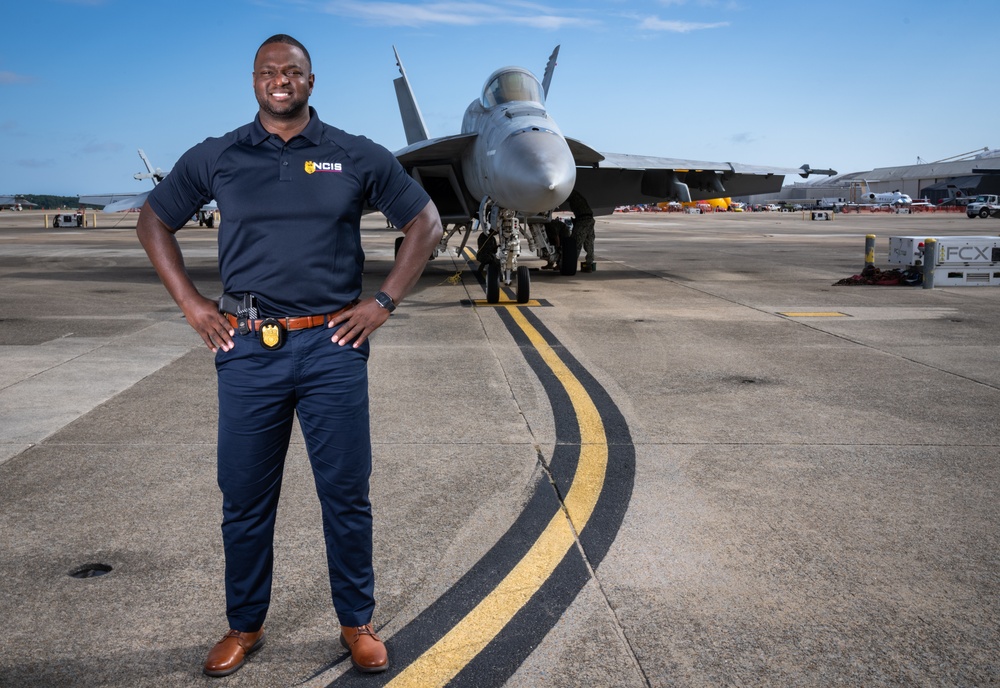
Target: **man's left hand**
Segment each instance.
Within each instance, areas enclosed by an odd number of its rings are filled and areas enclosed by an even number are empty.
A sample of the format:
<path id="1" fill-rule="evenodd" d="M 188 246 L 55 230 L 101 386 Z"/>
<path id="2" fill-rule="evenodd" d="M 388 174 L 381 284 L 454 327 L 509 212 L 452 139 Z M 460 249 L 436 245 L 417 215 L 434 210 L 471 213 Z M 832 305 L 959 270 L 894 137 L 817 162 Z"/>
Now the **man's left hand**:
<path id="1" fill-rule="evenodd" d="M 361 346 L 371 334 L 388 320 L 390 313 L 370 297 L 363 300 L 355 306 L 331 319 L 327 326 L 329 328 L 340 326 L 332 338 L 333 343 L 343 346 L 353 341 L 353 348 Z"/>

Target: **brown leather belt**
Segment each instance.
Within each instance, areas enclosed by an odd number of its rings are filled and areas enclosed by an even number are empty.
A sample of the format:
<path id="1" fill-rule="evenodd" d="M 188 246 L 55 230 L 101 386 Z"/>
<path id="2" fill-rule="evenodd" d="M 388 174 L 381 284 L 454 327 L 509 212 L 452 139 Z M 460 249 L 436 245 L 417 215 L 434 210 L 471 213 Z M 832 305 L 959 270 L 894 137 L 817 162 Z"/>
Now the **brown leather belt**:
<path id="1" fill-rule="evenodd" d="M 352 309 L 359 301 L 354 301 L 347 306 L 333 313 L 316 315 L 286 318 L 275 318 L 282 326 L 285 330 L 290 331 L 305 329 L 326 325 L 331 319 Z M 248 320 L 247 323 L 251 331 L 257 331 L 265 319 L 257 319 L 255 320 Z M 235 315 L 224 313 L 227 319 L 233 328 L 238 328 L 238 321 Z"/>

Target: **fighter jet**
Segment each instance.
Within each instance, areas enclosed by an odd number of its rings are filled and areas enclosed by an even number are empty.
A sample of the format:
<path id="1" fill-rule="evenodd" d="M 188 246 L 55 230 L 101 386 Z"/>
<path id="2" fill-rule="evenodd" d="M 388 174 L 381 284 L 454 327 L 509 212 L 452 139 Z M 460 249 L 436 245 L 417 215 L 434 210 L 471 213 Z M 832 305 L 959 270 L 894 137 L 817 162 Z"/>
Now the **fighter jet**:
<path id="1" fill-rule="evenodd" d="M 797 168 L 768 167 L 598 152 L 580 141 L 564 136 L 545 106 L 560 46 L 550 55 L 541 81 L 531 72 L 521 67 L 503 67 L 487 78 L 480 96 L 467 107 L 459 134 L 432 139 L 429 135 L 398 52 L 393 48 L 400 74 L 394 84 L 408 145 L 394 154 L 403 166 L 430 193 L 447 228 L 434 255 L 442 253 L 455 233 L 464 232 L 457 254 L 462 253 L 473 229 L 478 229 L 479 254 L 486 266 L 487 302 L 498 303 L 501 282 L 509 286 L 515 278 L 517 302 L 526 303 L 530 297 L 530 277 L 527 266 L 518 265 L 522 236 L 537 256 L 554 262 L 559 257 L 562 274 L 575 274 L 577 251 L 575 240 L 561 241 L 558 257 L 544 230 L 554 211 L 569 209 L 567 199 L 574 190 L 581 193 L 596 215 L 609 214 L 618 206 L 768 193 L 780 190 L 785 175 L 836 174 L 833 170 L 812 170 L 807 164 Z"/>
<path id="2" fill-rule="evenodd" d="M 0 209 L 9 208 L 12 210 L 19 211 L 26 207 L 37 207 L 37 204 L 29 202 L 22 195 L 0 195 Z"/>
<path id="3" fill-rule="evenodd" d="M 128 192 L 99 195 L 79 195 L 79 202 L 83 204 L 103 205 L 102 213 L 112 213 L 127 210 L 141 208 L 150 192 L 149 190 L 142 192 Z M 152 180 L 154 187 L 167 176 L 160 168 L 154 168 L 141 147 L 138 152 L 148 172 L 134 174 L 133 178 L 137 180 Z M 199 209 L 196 218 L 200 226 L 204 225 L 210 228 L 214 226 L 215 211 L 217 211 L 217 206 L 213 201 Z"/>

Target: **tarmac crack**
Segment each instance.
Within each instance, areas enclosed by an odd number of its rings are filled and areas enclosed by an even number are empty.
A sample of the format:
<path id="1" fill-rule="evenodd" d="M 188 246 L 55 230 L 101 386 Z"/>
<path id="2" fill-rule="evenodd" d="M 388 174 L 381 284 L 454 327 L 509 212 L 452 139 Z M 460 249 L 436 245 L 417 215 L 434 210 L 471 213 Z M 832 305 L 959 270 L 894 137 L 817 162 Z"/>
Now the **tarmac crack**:
<path id="1" fill-rule="evenodd" d="M 502 358 L 493 345 L 481 314 L 479 320 L 485 338 L 503 375 L 510 398 L 522 420 L 526 430 L 532 439 L 536 457 L 536 464 L 543 473 L 556 498 L 561 512 L 572 535 L 573 542 L 587 571 L 588 578 L 594 585 L 621 645 L 625 652 L 631 665 L 647 688 L 651 688 L 652 684 L 640 661 L 635 647 L 629 638 L 592 563 L 581 541 L 580 534 L 574 524 L 566 504 L 565 499 L 553 476 L 550 462 L 546 460 L 535 432 L 527 415 L 521 406 L 516 390 Z M 556 440 L 556 444 L 563 446 L 567 443 Z M 576 448 L 582 448 L 581 444 L 576 444 Z"/>
<path id="2" fill-rule="evenodd" d="M 626 651 L 630 662 L 647 687 L 652 688 L 652 684 L 639 659 L 635 648 L 628 636 L 593 565 L 582 544 L 580 535 L 575 526 L 565 503 L 564 496 L 558 486 L 551 472 L 550 467 L 538 445 L 535 445 L 537 461 L 555 495 L 564 518 L 572 534 L 576 548 L 588 572 L 588 576 L 595 586 L 607 614 L 612 620 L 612 626 L 622 646 Z"/>
<path id="3" fill-rule="evenodd" d="M 879 347 L 844 335 L 828 331 L 810 323 L 801 321 L 791 317 L 783 316 L 770 310 L 742 302 L 713 292 L 707 289 L 698 288 L 689 283 L 671 276 L 637 268 L 620 261 L 605 261 L 614 262 L 643 274 L 658 278 L 694 292 L 763 314 L 785 320 L 815 332 L 859 346 L 904 361 L 993 390 L 1000 391 L 1000 385 L 996 385 L 906 356 Z"/>
<path id="4" fill-rule="evenodd" d="M 0 387 L 0 391 L 8 390 L 23 384 L 28 381 L 34 380 L 51 372 L 92 354 L 108 345 L 110 342 L 102 343 L 68 358 L 60 358 L 55 362 L 24 377 L 16 380 L 7 385 Z M 71 337 L 74 333 L 69 333 L 49 341 L 54 341 Z"/>

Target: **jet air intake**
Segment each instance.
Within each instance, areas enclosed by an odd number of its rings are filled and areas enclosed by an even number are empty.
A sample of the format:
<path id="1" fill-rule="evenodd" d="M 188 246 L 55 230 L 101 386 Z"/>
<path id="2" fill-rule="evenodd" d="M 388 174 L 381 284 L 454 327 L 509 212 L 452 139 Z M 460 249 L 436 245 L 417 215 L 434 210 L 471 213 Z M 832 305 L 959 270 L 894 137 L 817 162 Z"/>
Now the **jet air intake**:
<path id="1" fill-rule="evenodd" d="M 575 162 L 567 144 L 561 135 L 551 130 L 539 127 L 529 127 L 511 133 L 503 139 L 489 157 L 490 196 L 502 207 L 528 213 L 542 213 L 556 208 L 568 198 L 576 183 L 576 171 Z"/>

